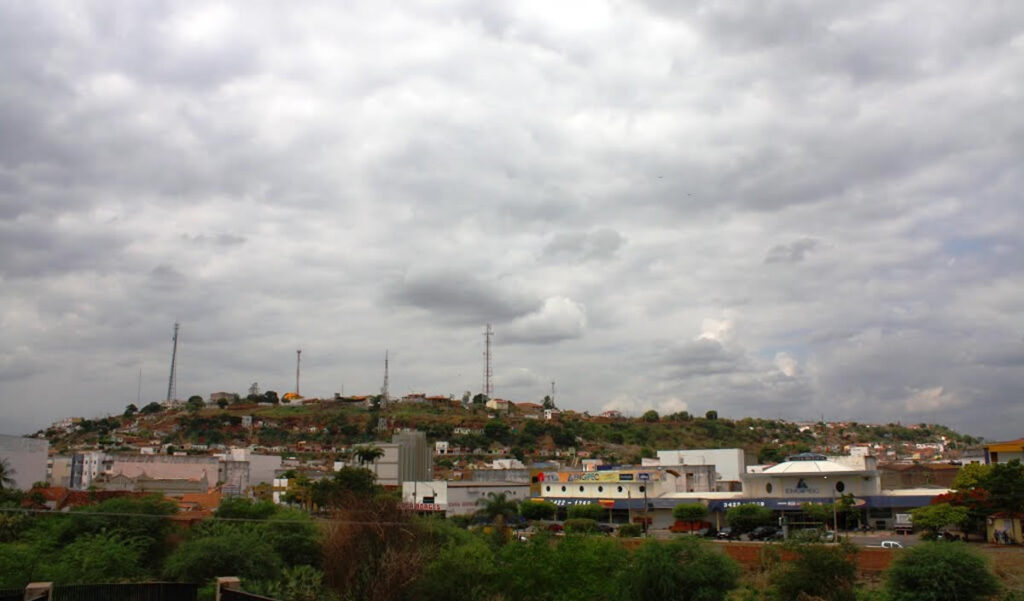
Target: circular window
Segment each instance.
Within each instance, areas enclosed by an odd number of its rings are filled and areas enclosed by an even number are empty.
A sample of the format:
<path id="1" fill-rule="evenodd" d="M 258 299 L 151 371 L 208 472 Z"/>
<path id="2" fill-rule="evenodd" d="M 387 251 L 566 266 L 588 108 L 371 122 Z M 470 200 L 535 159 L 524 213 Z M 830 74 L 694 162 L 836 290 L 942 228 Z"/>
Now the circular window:
<path id="1" fill-rule="evenodd" d="M 766 483 L 765 487 L 766 493 L 772 493 L 773 489 L 773 487 L 771 483 Z"/>
<path id="2" fill-rule="evenodd" d="M 598 492 L 603 492 L 603 486 L 599 486 L 598 488 Z"/>
<path id="3" fill-rule="evenodd" d="M 581 485 L 579 488 L 580 493 L 581 492 L 584 492 L 584 486 Z"/>
<path id="4" fill-rule="evenodd" d="M 623 488 L 622 486 L 618 486 L 616 491 L 620 493 L 623 492 Z"/>
<path id="5" fill-rule="evenodd" d="M 545 488 L 546 492 L 550 492 L 551 491 L 551 487 L 550 486 L 546 486 Z"/>
<path id="6" fill-rule="evenodd" d="M 566 487 L 564 486 L 562 486 L 561 489 L 562 492 L 566 492 Z"/>
<path id="7" fill-rule="evenodd" d="M 836 491 L 842 493 L 845 489 L 845 485 L 842 481 L 838 481 L 835 486 Z"/>
<path id="8" fill-rule="evenodd" d="M 639 488 L 639 492 L 644 493 L 646 489 L 645 490 L 645 486 L 641 485 Z"/>

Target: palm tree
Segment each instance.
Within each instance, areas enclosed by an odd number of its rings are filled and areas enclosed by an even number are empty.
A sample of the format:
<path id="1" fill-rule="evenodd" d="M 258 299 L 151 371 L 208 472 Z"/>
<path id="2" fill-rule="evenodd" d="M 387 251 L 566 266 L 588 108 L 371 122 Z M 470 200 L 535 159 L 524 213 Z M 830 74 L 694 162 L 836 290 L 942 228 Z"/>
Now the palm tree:
<path id="1" fill-rule="evenodd" d="M 13 489 L 16 484 L 13 477 L 16 472 L 10 465 L 6 458 L 2 458 L 0 461 L 0 491 L 5 490 Z"/>
<path id="2" fill-rule="evenodd" d="M 505 493 L 488 493 L 488 495 L 477 500 L 477 504 L 481 508 L 476 512 L 479 517 L 484 517 L 490 522 L 497 525 L 503 525 L 512 519 L 518 516 L 518 502 L 507 498 Z"/>
<path id="3" fill-rule="evenodd" d="M 381 448 L 374 445 L 367 446 L 359 447 L 355 449 L 355 454 L 361 465 L 365 465 L 368 463 L 372 463 L 384 455 L 384 452 Z"/>

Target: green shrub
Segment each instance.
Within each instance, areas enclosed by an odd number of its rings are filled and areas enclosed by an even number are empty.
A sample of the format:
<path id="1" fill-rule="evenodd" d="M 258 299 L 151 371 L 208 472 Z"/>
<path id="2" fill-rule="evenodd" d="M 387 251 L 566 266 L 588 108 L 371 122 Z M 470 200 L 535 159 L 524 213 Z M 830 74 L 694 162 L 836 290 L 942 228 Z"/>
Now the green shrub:
<path id="1" fill-rule="evenodd" d="M 519 507 L 520 514 L 524 519 L 531 520 L 548 520 L 554 518 L 557 511 L 557 507 L 554 503 L 547 501 L 539 501 L 532 500 L 521 503 Z"/>
<path id="2" fill-rule="evenodd" d="M 569 519 L 564 522 L 564 528 L 566 533 L 577 534 L 585 534 L 597 532 L 597 521 L 589 518 L 572 518 L 574 519 Z"/>
<path id="3" fill-rule="evenodd" d="M 998 592 L 999 586 L 984 557 L 961 543 L 936 542 L 922 544 L 908 549 L 899 554 L 891 566 L 886 583 L 886 588 L 892 601 L 969 601 L 990 596 Z"/>
<path id="4" fill-rule="evenodd" d="M 702 504 L 681 504 L 674 507 L 672 512 L 673 516 L 676 520 L 687 521 L 693 521 L 704 520 L 708 514 L 707 506 Z"/>
<path id="5" fill-rule="evenodd" d="M 608 517 L 608 510 L 596 503 L 589 503 L 591 504 L 569 506 L 567 510 L 567 517 L 571 519 L 576 518 L 585 518 L 597 521 L 606 520 Z"/>
<path id="6" fill-rule="evenodd" d="M 649 541 L 638 548 L 633 555 L 628 569 L 624 573 L 626 598 L 635 601 L 723 601 L 730 590 L 736 588 L 741 570 L 734 560 L 714 549 L 707 542 L 691 537 L 666 541 Z"/>
<path id="7" fill-rule="evenodd" d="M 642 527 L 638 524 L 622 524 L 618 529 L 618 535 L 621 537 L 637 537 L 641 536 L 642 532 Z"/>
<path id="8" fill-rule="evenodd" d="M 783 599 L 796 599 L 802 595 L 816 597 L 830 601 L 854 601 L 854 588 L 857 572 L 855 556 L 857 548 L 851 544 L 846 543 L 839 545 L 800 544 L 788 546 L 798 556 L 793 560 L 780 564 L 770 579 Z"/>

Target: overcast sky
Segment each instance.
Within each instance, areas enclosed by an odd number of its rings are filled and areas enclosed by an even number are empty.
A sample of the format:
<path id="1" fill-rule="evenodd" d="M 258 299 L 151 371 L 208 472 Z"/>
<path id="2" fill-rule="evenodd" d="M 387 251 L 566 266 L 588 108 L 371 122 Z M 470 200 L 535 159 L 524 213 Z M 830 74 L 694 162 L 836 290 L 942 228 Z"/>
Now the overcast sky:
<path id="1" fill-rule="evenodd" d="M 994 439 L 1024 437 L 1024 3 L 1014 2 L 496 2 L 303 2 L 113 2 L 24 1 L 0 5 L 0 432 L 28 433 L 64 416 L 119 413 L 141 393 L 142 403 L 166 397 L 173 323 L 181 322 L 177 395 L 294 389 L 296 349 L 302 348 L 304 395 L 373 394 L 381 388 L 385 349 L 390 351 L 391 393 L 463 394 L 482 390 L 484 324 L 493 323 L 495 396 L 536 403 L 555 385 L 558 406 L 579 410 L 719 412 L 723 417 L 935 422 Z"/>

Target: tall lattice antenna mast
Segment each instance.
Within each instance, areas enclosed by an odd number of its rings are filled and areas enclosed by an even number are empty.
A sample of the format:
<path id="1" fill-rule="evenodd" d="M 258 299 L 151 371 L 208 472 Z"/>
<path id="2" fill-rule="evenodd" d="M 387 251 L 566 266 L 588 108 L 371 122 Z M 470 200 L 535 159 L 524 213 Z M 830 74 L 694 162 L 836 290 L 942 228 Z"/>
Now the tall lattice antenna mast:
<path id="1" fill-rule="evenodd" d="M 297 355 L 296 377 L 296 381 L 295 394 L 300 397 L 300 384 L 301 362 L 301 356 L 302 350 L 298 348 L 296 351 Z"/>
<path id="2" fill-rule="evenodd" d="M 174 328 L 172 354 L 171 361 L 168 388 L 166 401 L 169 403 L 175 399 L 176 393 L 176 355 L 177 351 L 180 325 L 175 321 Z"/>
<path id="3" fill-rule="evenodd" d="M 493 384 L 492 379 L 493 375 L 492 366 L 492 362 L 491 341 L 493 336 L 493 332 L 490 322 L 486 326 L 484 334 L 485 340 L 485 349 L 484 354 L 485 358 L 485 362 L 483 378 L 483 394 L 490 399 L 493 392 Z"/>
<path id="4" fill-rule="evenodd" d="M 381 389 L 381 401 L 384 406 L 387 406 L 389 399 L 389 354 L 387 349 L 385 355 L 383 383 Z"/>

